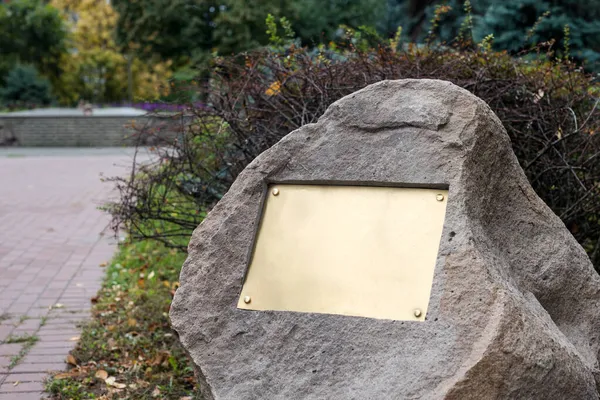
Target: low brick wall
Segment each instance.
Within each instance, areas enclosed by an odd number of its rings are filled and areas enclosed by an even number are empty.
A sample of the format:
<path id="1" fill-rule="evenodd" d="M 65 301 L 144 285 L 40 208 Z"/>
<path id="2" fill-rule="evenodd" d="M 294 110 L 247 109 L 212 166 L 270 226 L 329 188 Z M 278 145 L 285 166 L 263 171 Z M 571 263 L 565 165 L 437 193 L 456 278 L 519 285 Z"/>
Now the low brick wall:
<path id="1" fill-rule="evenodd" d="M 181 118 L 174 118 L 170 116 L 10 116 L 5 114 L 0 117 L 0 146 L 45 147 L 105 147 L 128 146 L 134 145 L 140 140 L 132 126 L 158 128 L 161 137 L 176 137 L 181 130 Z M 155 144 L 156 137 L 150 135 L 143 135 L 141 144 Z"/>

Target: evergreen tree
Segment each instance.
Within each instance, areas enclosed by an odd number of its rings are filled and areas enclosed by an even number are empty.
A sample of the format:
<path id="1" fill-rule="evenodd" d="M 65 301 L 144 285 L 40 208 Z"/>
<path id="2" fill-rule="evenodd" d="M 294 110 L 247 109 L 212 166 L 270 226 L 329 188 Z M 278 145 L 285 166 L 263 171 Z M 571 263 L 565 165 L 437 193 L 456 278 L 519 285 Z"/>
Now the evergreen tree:
<path id="1" fill-rule="evenodd" d="M 505 0 L 501 2 L 490 0 L 471 0 L 470 4 L 472 19 L 473 39 L 478 42 L 490 34 L 494 35 L 493 47 L 499 50 L 505 49 L 514 54 L 529 49 L 532 45 L 556 39 L 554 47 L 557 56 L 564 56 L 566 52 L 565 44 L 567 44 L 570 57 L 586 62 L 589 68 L 599 69 L 600 63 L 600 1 L 586 2 L 579 0 Z M 450 6 L 451 10 L 443 15 L 437 29 L 437 38 L 442 41 L 450 42 L 458 36 L 466 17 L 464 10 L 466 0 L 430 1 L 419 2 L 412 0 L 388 0 L 389 18 L 387 25 L 388 33 L 393 33 L 389 29 L 401 25 L 409 37 L 415 41 L 424 41 L 428 34 L 436 7 L 443 4 Z M 389 20 L 393 18 L 395 22 Z"/>
<path id="2" fill-rule="evenodd" d="M 0 104 L 10 108 L 26 108 L 51 104 L 53 99 L 51 95 L 51 85 L 47 78 L 40 77 L 35 67 L 28 65 L 17 65 L 7 74 L 5 87 L 0 88 Z"/>

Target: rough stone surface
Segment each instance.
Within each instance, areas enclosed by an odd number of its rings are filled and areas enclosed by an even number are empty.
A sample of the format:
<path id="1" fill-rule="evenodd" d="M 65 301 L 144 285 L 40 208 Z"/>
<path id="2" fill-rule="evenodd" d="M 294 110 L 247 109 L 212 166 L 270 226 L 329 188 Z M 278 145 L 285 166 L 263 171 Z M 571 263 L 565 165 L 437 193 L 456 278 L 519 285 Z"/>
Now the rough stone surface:
<path id="1" fill-rule="evenodd" d="M 532 190 L 511 149 L 510 142 L 499 120 L 482 100 L 448 82 L 432 80 L 382 81 L 335 102 L 318 122 L 294 131 L 251 163 L 194 233 L 171 311 L 172 322 L 195 363 L 208 399 L 597 399 L 598 355 L 600 344 L 600 280 L 585 253 L 558 218 Z M 446 217 L 426 322 L 420 323 L 317 314 L 241 311 L 236 306 L 266 183 L 271 182 L 319 182 L 330 181 L 367 184 L 449 185 L 449 194 Z"/>

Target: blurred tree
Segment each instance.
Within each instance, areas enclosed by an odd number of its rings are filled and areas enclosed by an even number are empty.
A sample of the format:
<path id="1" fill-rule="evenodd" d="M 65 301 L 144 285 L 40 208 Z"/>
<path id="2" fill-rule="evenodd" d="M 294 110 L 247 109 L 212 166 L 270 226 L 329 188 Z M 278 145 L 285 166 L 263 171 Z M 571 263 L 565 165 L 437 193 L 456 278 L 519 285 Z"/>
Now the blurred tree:
<path id="1" fill-rule="evenodd" d="M 49 105 L 52 101 L 50 80 L 39 76 L 38 72 L 34 66 L 18 64 L 8 72 L 5 86 L 0 89 L 0 104 L 5 107 L 12 108 L 28 108 L 43 105 Z"/>
<path id="2" fill-rule="evenodd" d="M 185 65 L 192 59 L 199 57 L 214 46 L 213 39 L 214 21 L 217 16 L 224 6 L 218 0 L 112 0 L 112 4 L 118 15 L 116 26 L 117 44 L 127 51 L 134 51 L 145 60 L 172 59 L 175 67 Z"/>
<path id="3" fill-rule="evenodd" d="M 53 5 L 63 11 L 64 17 L 72 28 L 71 44 L 73 49 L 70 54 L 63 56 L 62 61 L 64 72 L 60 78 L 59 92 L 61 103 L 73 103 L 80 99 L 98 102 L 115 102 L 127 99 L 130 89 L 135 100 L 154 99 L 168 92 L 169 62 L 146 63 L 130 55 L 121 52 L 114 39 L 114 31 L 117 21 L 117 13 L 106 0 L 52 0 Z"/>
<path id="4" fill-rule="evenodd" d="M 196 62 L 206 60 L 209 55 L 214 52 L 224 55 L 235 53 L 268 44 L 265 21 L 268 14 L 278 17 L 284 16 L 290 20 L 297 35 L 304 44 L 312 44 L 331 40 L 341 24 L 356 27 L 363 25 L 375 26 L 385 13 L 385 0 L 333 0 L 327 1 L 309 0 L 113 0 L 113 4 L 119 15 L 117 26 L 117 41 L 122 47 L 134 50 L 145 59 L 174 59 L 174 67 L 180 67 L 191 61 Z"/>
<path id="5" fill-rule="evenodd" d="M 15 0 L 0 4 L 0 82 L 6 73 L 18 63 L 33 64 L 38 71 L 49 78 L 54 79 L 60 74 L 59 60 L 66 50 L 67 29 L 57 10 L 40 0 Z"/>
<path id="6" fill-rule="evenodd" d="M 470 0 L 472 10 L 473 38 L 478 42 L 490 34 L 494 35 L 493 48 L 500 50 L 505 49 L 514 54 L 527 49 L 533 44 L 545 42 L 551 39 L 556 39 L 555 47 L 559 56 L 565 55 L 565 35 L 569 50 L 569 55 L 579 61 L 586 61 L 591 68 L 600 69 L 600 2 L 579 0 L 507 0 L 500 2 L 492 0 Z M 464 0 L 428 0 L 424 1 L 408 0 L 388 0 L 388 18 L 380 25 L 386 29 L 388 34 L 392 35 L 396 26 L 401 25 L 411 41 L 423 41 L 427 35 L 437 6 L 443 4 L 449 5 L 452 9 L 442 17 L 436 34 L 440 40 L 449 42 L 458 36 L 459 30 L 465 19 Z"/>
<path id="7" fill-rule="evenodd" d="M 311 45 L 317 43 L 328 42 L 334 38 L 341 25 L 357 28 L 361 26 L 376 27 L 385 17 L 386 5 L 385 1 L 379 0 L 332 0 L 328 1 L 316 0 L 293 1 L 293 12 L 290 17 L 292 21 L 294 30 L 297 32 L 303 43 Z"/>
<path id="8" fill-rule="evenodd" d="M 215 49 L 219 54 L 227 55 L 255 48 L 268 43 L 268 38 L 265 21 L 269 13 L 275 16 L 284 16 L 293 19 L 291 15 L 294 11 L 290 0 L 224 0 L 219 14 L 215 20 L 215 29 L 214 33 L 215 43 Z"/>

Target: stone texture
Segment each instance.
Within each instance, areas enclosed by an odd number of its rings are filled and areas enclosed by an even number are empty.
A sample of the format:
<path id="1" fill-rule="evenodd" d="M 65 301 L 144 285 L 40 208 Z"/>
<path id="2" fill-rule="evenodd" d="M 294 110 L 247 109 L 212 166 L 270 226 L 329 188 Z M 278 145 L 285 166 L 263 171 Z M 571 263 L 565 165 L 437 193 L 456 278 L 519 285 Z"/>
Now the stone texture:
<path id="1" fill-rule="evenodd" d="M 318 122 L 294 131 L 251 163 L 194 233 L 171 311 L 172 323 L 195 363 L 208 399 L 484 399 L 534 398 L 547 399 L 598 399 L 598 353 L 600 349 L 600 280 L 585 253 L 555 214 L 534 193 L 517 161 L 501 123 L 483 101 L 448 82 L 432 80 L 382 81 L 335 102 Z M 426 322 L 418 323 L 318 314 L 242 311 L 235 308 L 267 182 L 295 182 L 423 185 L 449 185 L 447 211 Z"/>

